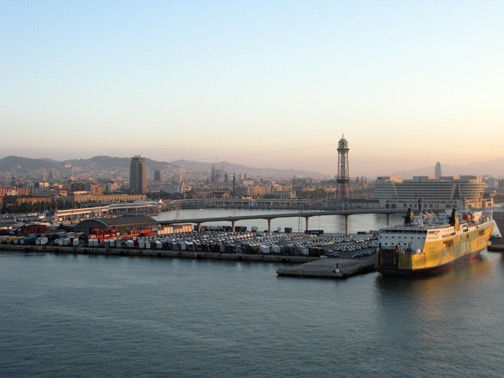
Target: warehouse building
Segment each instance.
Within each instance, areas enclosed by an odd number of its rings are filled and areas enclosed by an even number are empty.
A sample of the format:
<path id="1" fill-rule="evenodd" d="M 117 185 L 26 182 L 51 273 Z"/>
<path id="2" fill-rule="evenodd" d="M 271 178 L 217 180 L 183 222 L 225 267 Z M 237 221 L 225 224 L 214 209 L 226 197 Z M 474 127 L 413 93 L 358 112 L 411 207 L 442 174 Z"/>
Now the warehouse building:
<path id="1" fill-rule="evenodd" d="M 79 223 L 75 227 L 75 232 L 82 232 L 90 235 L 94 235 L 97 239 L 105 239 L 111 237 L 124 236 L 135 237 L 156 235 L 159 227 L 158 221 L 150 217 L 143 215 L 130 215 L 132 216 L 127 216 L 104 218 L 100 218 L 85 220 Z"/>

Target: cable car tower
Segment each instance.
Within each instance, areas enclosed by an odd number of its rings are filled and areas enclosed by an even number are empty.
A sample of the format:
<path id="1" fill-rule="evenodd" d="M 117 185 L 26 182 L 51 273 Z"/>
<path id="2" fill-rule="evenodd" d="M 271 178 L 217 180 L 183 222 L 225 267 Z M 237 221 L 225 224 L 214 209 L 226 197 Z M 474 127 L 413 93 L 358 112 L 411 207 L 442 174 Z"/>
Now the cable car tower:
<path id="1" fill-rule="evenodd" d="M 349 149 L 347 141 L 342 134 L 342 137 L 339 141 L 337 150 L 338 152 L 338 164 L 337 181 L 337 185 L 338 201 L 346 201 L 350 199 L 350 187 L 349 164 L 348 155 Z"/>

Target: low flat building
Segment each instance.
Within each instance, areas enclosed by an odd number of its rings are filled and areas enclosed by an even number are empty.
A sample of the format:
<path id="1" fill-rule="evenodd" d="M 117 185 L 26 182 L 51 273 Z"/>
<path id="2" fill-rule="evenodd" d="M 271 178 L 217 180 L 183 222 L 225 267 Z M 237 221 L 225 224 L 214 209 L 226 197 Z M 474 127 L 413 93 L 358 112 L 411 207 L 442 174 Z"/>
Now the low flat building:
<path id="1" fill-rule="evenodd" d="M 448 176 L 437 179 L 426 176 L 416 176 L 411 179 L 402 180 L 394 177 L 378 177 L 375 185 L 375 198 L 379 200 L 380 207 L 388 209 L 406 209 L 408 208 L 417 209 L 421 206 L 424 210 L 437 210 L 473 208 L 493 207 L 493 200 L 484 197 L 486 185 L 480 176 Z"/>
<path id="2" fill-rule="evenodd" d="M 159 224 L 155 219 L 144 215 L 132 215 L 128 216 L 112 217 L 89 219 L 85 220 L 75 225 L 74 232 L 82 232 L 89 234 L 91 230 L 95 229 L 108 230 L 114 229 L 118 231 L 122 234 L 125 234 L 131 231 L 135 231 L 148 229 L 157 231 Z"/>

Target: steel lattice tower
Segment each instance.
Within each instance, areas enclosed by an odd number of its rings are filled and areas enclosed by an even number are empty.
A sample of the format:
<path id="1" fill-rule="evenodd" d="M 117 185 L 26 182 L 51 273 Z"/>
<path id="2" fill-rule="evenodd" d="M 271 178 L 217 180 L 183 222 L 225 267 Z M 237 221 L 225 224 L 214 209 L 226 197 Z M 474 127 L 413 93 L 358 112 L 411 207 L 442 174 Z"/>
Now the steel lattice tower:
<path id="1" fill-rule="evenodd" d="M 350 197 L 350 187 L 349 164 L 348 155 L 349 149 L 347 141 L 342 134 L 342 137 L 339 141 L 337 150 L 338 152 L 338 167 L 337 178 L 338 200 L 348 200 Z"/>

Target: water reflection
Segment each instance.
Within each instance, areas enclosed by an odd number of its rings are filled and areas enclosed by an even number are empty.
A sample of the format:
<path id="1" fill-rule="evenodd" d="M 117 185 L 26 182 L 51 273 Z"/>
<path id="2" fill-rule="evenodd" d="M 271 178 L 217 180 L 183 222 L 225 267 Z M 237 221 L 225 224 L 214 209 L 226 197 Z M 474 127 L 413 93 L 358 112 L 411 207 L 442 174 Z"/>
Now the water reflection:
<path id="1" fill-rule="evenodd" d="M 500 252 L 489 252 L 490 255 L 495 256 L 499 256 L 497 260 L 499 261 L 501 265 L 504 265 L 504 253 Z"/>
<path id="2" fill-rule="evenodd" d="M 423 307 L 418 310 L 424 309 L 426 303 L 446 301 L 446 295 L 455 288 L 457 288 L 485 278 L 492 274 L 493 268 L 492 264 L 486 256 L 479 255 L 471 260 L 460 264 L 452 269 L 437 274 L 418 277 L 388 277 L 381 275 L 377 275 L 375 283 L 375 287 L 379 300 L 388 300 L 391 295 L 396 299 L 402 297 L 406 298 L 410 301 L 420 301 Z"/>
<path id="3" fill-rule="evenodd" d="M 461 344 L 470 343 L 472 338 L 477 337 L 478 328 L 474 327 L 475 322 L 482 318 L 485 306 L 481 293 L 492 276 L 494 269 L 490 260 L 482 255 L 443 273 L 432 276 L 416 278 L 404 278 L 377 276 L 374 284 L 376 305 L 378 309 L 376 320 L 380 338 L 391 345 L 395 355 L 389 356 L 399 364 L 412 364 L 419 374 L 426 375 L 430 370 L 435 371 L 444 364 L 454 372 L 464 366 L 463 354 L 456 355 L 457 363 L 452 365 L 453 361 L 444 361 L 445 348 L 453 348 L 454 339 L 459 338 Z M 402 361 L 398 356 L 406 351 L 415 351 L 408 354 L 411 361 Z M 459 373 L 464 374 L 462 369 Z"/>

